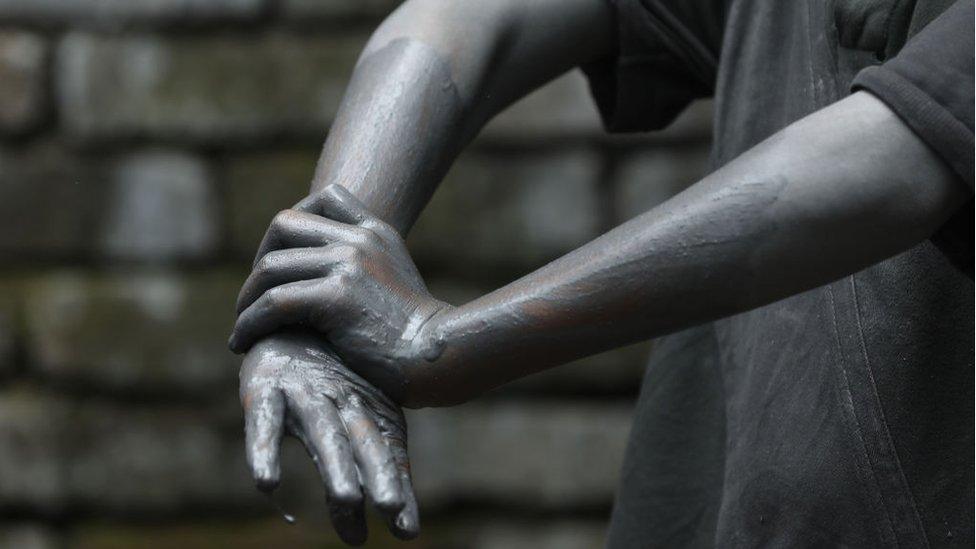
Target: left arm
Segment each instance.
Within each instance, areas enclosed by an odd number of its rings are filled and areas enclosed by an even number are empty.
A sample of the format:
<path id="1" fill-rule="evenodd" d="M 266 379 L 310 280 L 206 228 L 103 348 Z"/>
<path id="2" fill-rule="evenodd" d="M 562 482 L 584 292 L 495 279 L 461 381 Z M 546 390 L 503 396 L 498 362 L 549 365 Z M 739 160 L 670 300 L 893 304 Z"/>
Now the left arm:
<path id="1" fill-rule="evenodd" d="M 464 401 L 500 384 L 577 358 L 760 306 L 829 282 L 907 249 L 933 234 L 964 200 L 968 191 L 950 169 L 889 108 L 868 93 L 860 92 L 790 125 L 676 197 L 535 272 L 469 304 L 454 309 L 429 296 L 399 240 L 361 227 L 366 219 L 372 227 L 378 222 L 341 187 L 331 187 L 318 207 L 325 216 L 353 225 L 359 236 L 329 258 L 337 263 L 339 276 L 291 282 L 267 273 L 252 275 L 241 292 L 246 308 L 236 324 L 232 343 L 239 349 L 286 324 L 303 323 L 323 331 L 353 369 L 407 406 L 446 405 Z"/>

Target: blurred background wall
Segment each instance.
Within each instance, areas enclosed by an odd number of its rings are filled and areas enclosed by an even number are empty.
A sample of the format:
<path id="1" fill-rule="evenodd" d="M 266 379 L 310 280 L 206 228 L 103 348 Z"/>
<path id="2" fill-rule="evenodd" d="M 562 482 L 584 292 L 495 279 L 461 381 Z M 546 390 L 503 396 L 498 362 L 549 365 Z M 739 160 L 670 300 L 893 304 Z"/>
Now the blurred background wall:
<path id="1" fill-rule="evenodd" d="M 245 470 L 236 383 L 238 360 L 225 349 L 236 291 L 271 215 L 305 195 L 317 154 L 358 52 L 393 0 L 0 0 L 0 548 L 335 547 L 314 469 L 295 443 L 287 446 L 281 500 L 300 520 L 289 528 L 256 491 Z M 603 136 L 583 78 L 575 72 L 544 88 L 498 118 L 459 160 L 408 241 L 436 296 L 458 304 L 516 278 L 659 202 L 702 174 L 709 135 L 709 104 L 694 105 L 672 128 L 659 134 L 624 138 Z M 648 345 L 638 345 L 535 376 L 460 408 L 409 413 L 410 443 L 425 532 L 409 547 L 566 548 L 601 545 Z M 397 545 L 379 524 L 372 524 L 371 547 Z"/>

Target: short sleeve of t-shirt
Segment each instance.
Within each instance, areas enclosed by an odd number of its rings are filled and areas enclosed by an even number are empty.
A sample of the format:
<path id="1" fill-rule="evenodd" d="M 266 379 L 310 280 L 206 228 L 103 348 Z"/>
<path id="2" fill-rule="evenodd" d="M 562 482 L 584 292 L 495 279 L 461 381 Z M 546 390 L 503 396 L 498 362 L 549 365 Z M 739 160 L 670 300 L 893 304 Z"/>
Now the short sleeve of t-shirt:
<path id="1" fill-rule="evenodd" d="M 711 96 L 714 88 L 725 16 L 725 0 L 605 0 L 611 3 L 616 15 L 617 27 L 616 51 L 613 55 L 583 67 L 605 126 L 610 132 L 628 132 L 660 129 L 668 124 L 694 99 Z"/>
<path id="2" fill-rule="evenodd" d="M 972 188 L 974 181 L 974 0 L 959 0 L 911 38 L 897 55 L 881 65 L 866 68 L 857 75 L 852 84 L 852 90 L 865 89 L 882 100 Z M 953 263 L 971 276 L 973 272 L 973 203 L 970 199 L 932 239 Z"/>
<path id="3" fill-rule="evenodd" d="M 973 188 L 974 178 L 974 0 L 959 0 L 907 42 L 900 52 L 882 65 L 869 67 L 860 72 L 851 84 L 854 89 L 866 89 L 886 103 L 897 114 Z"/>

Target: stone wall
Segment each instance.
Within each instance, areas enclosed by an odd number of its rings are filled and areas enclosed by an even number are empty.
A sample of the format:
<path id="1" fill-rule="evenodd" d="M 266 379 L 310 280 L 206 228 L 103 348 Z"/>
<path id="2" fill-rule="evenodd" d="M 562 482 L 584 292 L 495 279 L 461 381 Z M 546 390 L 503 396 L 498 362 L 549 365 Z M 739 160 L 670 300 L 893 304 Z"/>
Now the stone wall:
<path id="1" fill-rule="evenodd" d="M 312 466 L 294 443 L 287 448 L 281 501 L 300 516 L 298 526 L 286 527 L 254 489 L 245 470 L 236 384 L 237 359 L 225 349 L 235 294 L 270 217 L 306 192 L 316 157 L 358 51 L 379 19 L 397 3 L 390 0 L 0 0 L 0 547 L 335 547 Z M 604 136 L 582 77 L 575 72 L 556 81 L 499 116 L 457 163 L 408 241 L 436 296 L 458 303 L 510 281 L 654 205 L 702 175 L 709 134 L 709 104 L 694 105 L 668 131 L 641 137 Z M 425 528 L 415 547 L 564 548 L 600 546 L 647 347 L 637 345 L 534 376 L 457 409 L 409 413 L 410 443 Z M 389 546 L 392 539 L 374 524 L 371 546 Z"/>

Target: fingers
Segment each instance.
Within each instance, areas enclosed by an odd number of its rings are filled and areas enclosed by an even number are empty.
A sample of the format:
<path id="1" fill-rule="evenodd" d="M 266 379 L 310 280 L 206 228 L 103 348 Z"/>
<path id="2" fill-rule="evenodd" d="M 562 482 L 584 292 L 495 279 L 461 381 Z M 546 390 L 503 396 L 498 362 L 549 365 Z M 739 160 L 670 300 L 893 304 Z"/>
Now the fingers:
<path id="1" fill-rule="evenodd" d="M 273 220 L 260 245 L 254 261 L 255 265 L 268 253 L 274 250 L 289 248 L 312 247 L 324 246 L 330 243 L 355 240 L 356 236 L 353 232 L 354 228 L 346 224 L 306 212 L 297 210 L 283 210 L 277 214 Z"/>
<path id="2" fill-rule="evenodd" d="M 355 545 L 363 544 L 367 534 L 362 492 L 360 488 L 354 453 L 341 418 L 332 402 L 326 399 L 303 398 L 292 398 L 290 403 L 300 427 L 297 435 L 314 461 L 326 491 L 328 506 L 333 526 L 344 542 Z"/>
<path id="3" fill-rule="evenodd" d="M 286 326 L 307 323 L 315 311 L 335 301 L 334 296 L 335 286 L 327 277 L 290 283 L 277 286 L 265 292 L 239 315 L 228 343 L 231 350 L 236 353 L 243 353 L 263 336 L 270 334 Z M 325 326 L 317 326 L 315 327 L 324 330 Z"/>
<path id="4" fill-rule="evenodd" d="M 263 491 L 270 492 L 276 488 L 280 480 L 279 448 L 283 432 L 285 405 L 284 396 L 278 389 L 270 386 L 251 389 L 243 394 L 242 402 L 245 418 L 245 441 L 247 462 L 257 486 Z"/>
<path id="5" fill-rule="evenodd" d="M 307 197 L 293 207 L 298 210 L 322 216 L 343 223 L 361 225 L 366 221 L 374 217 L 361 202 L 342 186 L 337 184 L 330 184 L 320 192 Z"/>
<path id="6" fill-rule="evenodd" d="M 419 508 L 412 484 L 409 462 L 406 450 L 402 445 L 391 445 L 391 449 L 396 465 L 401 487 L 401 491 L 404 496 L 404 508 L 389 520 L 388 525 L 390 531 L 399 539 L 408 540 L 416 538 L 420 532 Z"/>
<path id="7" fill-rule="evenodd" d="M 404 509 L 406 502 L 400 475 L 391 450 L 376 424 L 367 414 L 359 399 L 352 396 L 340 412 L 350 438 L 363 483 L 374 506 L 387 517 L 395 517 Z"/>
<path id="8" fill-rule="evenodd" d="M 339 222 L 358 226 L 362 228 L 378 232 L 389 238 L 400 236 L 398 232 L 381 219 L 370 212 L 366 206 L 343 186 L 336 184 L 330 184 L 320 192 L 305 198 L 296 205 L 294 209 L 325 217 Z"/>
<path id="9" fill-rule="evenodd" d="M 237 313 L 241 312 L 268 290 L 276 286 L 292 282 L 325 277 L 340 259 L 335 252 L 334 245 L 323 247 L 272 251 L 262 257 L 244 283 L 237 299 Z"/>
<path id="10" fill-rule="evenodd" d="M 357 504 L 351 505 L 338 505 L 330 501 L 328 504 L 330 516 L 333 526 L 342 541 L 349 545 L 356 546 L 362 545 L 366 541 L 368 533 L 366 522 L 364 502 L 361 499 Z"/>

